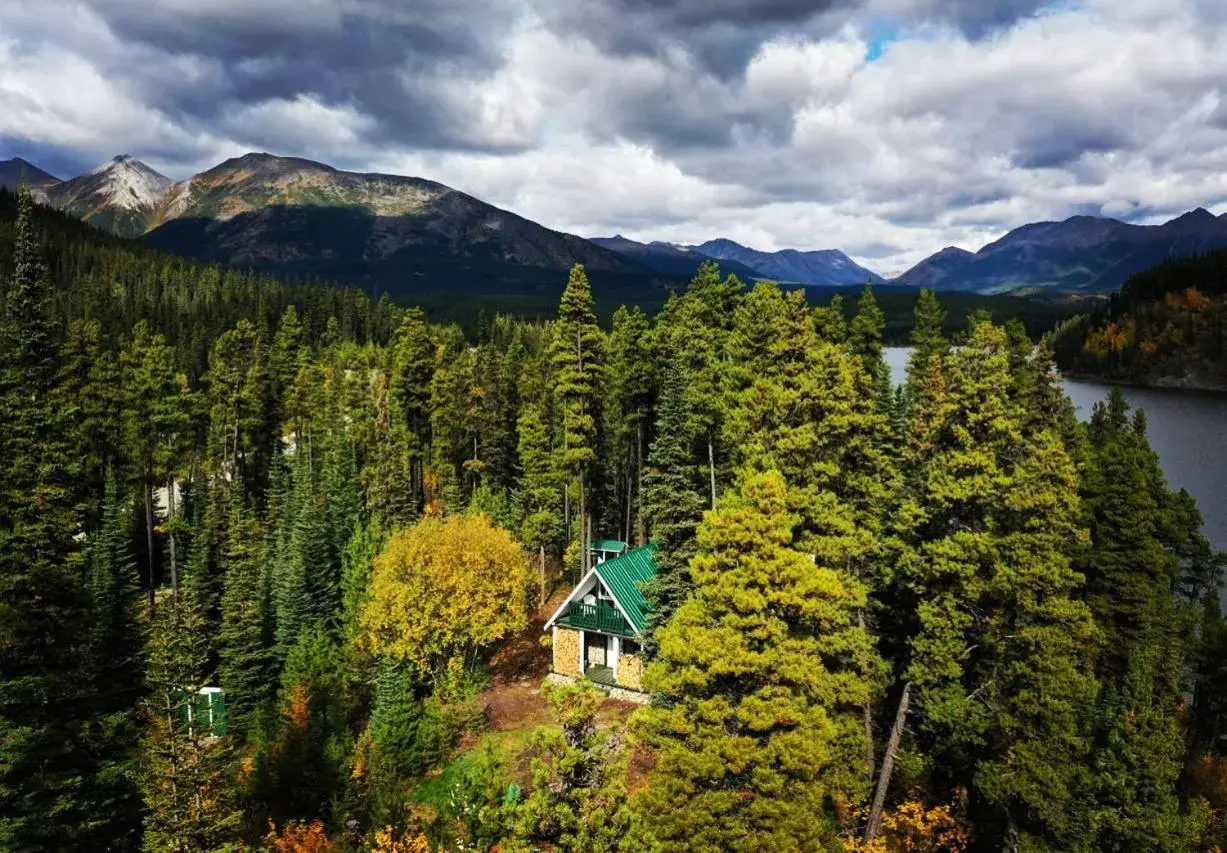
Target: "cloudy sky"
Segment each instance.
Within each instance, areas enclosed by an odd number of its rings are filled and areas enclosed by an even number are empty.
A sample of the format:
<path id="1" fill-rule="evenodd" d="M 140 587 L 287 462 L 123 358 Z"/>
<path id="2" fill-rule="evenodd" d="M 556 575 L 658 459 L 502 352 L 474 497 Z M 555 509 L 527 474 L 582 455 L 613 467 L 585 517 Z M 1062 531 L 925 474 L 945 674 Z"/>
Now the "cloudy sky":
<path id="1" fill-rule="evenodd" d="M 837 247 L 888 275 L 949 244 L 974 250 L 1017 224 L 1087 212 L 1152 223 L 1197 206 L 1227 212 L 1227 2 L 1217 0 L 493 0 L 0 0 L 0 159 L 20 155 L 64 178 L 121 152 L 134 154 L 175 179 L 250 150 L 309 157 L 343 168 L 431 177 L 562 231 L 691 242 L 723 235 L 762 249 Z"/>

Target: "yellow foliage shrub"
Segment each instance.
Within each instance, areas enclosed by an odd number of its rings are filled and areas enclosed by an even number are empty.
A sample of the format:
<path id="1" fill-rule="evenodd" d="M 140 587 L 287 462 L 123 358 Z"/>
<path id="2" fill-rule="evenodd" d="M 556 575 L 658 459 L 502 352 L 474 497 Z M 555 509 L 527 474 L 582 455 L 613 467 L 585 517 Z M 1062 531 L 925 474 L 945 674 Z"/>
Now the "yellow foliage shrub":
<path id="1" fill-rule="evenodd" d="M 373 563 L 370 598 L 361 615 L 363 642 L 373 653 L 395 656 L 440 680 L 472 664 L 478 651 L 524 628 L 527 623 L 526 595 L 528 572 L 525 554 L 511 535 L 482 515 L 465 515 L 442 518 L 429 516 L 393 535 Z"/>
<path id="2" fill-rule="evenodd" d="M 909 801 L 882 815 L 882 834 L 867 846 L 858 839 L 850 839 L 844 842 L 844 853 L 961 853 L 967 849 L 968 835 L 966 828 L 953 816 L 949 807 L 944 805 L 927 809 L 921 802 Z"/>

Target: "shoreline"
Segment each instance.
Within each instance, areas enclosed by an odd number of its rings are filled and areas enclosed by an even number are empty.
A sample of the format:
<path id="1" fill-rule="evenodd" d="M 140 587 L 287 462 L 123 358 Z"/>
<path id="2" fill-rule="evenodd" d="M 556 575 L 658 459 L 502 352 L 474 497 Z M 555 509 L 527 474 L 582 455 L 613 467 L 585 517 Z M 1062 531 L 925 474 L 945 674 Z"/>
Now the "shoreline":
<path id="1" fill-rule="evenodd" d="M 1217 385 L 1190 383 L 1183 384 L 1178 380 L 1151 382 L 1110 378 L 1093 374 L 1069 372 L 1058 370 L 1057 375 L 1061 381 L 1083 382 L 1160 391 L 1195 394 L 1216 397 L 1227 397 L 1227 385 Z"/>

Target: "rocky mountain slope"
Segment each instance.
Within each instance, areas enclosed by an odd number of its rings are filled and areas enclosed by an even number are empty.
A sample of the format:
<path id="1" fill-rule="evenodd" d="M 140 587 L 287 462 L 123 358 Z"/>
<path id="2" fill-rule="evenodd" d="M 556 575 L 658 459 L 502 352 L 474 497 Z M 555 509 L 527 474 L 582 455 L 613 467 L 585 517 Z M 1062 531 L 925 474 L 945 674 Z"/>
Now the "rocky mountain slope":
<path id="1" fill-rule="evenodd" d="M 1033 223 L 1017 228 L 973 254 L 953 247 L 942 250 L 901 275 L 893 283 L 933 288 L 991 293 L 1049 290 L 1098 293 L 1116 291 L 1132 276 L 1171 258 L 1189 257 L 1227 246 L 1227 216 L 1217 217 L 1201 207 L 1159 226 L 1134 225 L 1107 218 L 1076 216 L 1060 222 Z"/>
<path id="2" fill-rule="evenodd" d="M 581 263 L 596 271 L 640 272 L 642 267 L 578 237 L 554 231 L 441 184 L 420 178 L 346 172 L 313 161 L 262 154 L 249 154 L 225 162 L 170 189 L 152 217 L 151 243 L 235 263 L 260 265 L 323 261 L 375 262 L 395 258 L 462 258 L 557 269 Z"/>
<path id="3" fill-rule="evenodd" d="M 174 183 L 131 155 L 120 155 L 83 175 L 48 186 L 36 194 L 46 203 L 103 229 L 127 237 L 139 236 L 148 230 L 153 212 Z"/>

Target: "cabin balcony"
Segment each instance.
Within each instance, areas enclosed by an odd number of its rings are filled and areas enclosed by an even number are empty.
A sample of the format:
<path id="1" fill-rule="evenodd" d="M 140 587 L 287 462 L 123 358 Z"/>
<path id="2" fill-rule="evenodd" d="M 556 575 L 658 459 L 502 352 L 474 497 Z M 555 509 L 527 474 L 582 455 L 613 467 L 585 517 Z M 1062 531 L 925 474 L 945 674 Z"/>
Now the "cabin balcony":
<path id="1" fill-rule="evenodd" d="M 633 636 L 633 632 L 622 614 L 613 606 L 604 602 L 590 603 L 575 601 L 569 605 L 565 615 L 560 621 L 571 627 L 584 630 L 628 636 Z"/>

